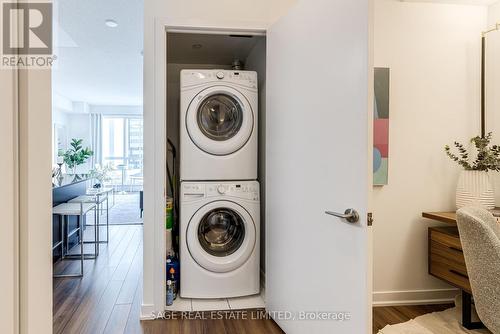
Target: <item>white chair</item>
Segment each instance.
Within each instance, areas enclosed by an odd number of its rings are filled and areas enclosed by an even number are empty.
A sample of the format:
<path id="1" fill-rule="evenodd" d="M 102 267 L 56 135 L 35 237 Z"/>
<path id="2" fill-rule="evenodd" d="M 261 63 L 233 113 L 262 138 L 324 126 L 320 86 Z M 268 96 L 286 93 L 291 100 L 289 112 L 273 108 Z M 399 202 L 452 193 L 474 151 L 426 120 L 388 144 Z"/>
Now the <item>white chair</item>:
<path id="1" fill-rule="evenodd" d="M 94 214 L 96 214 L 96 205 L 92 203 L 63 203 L 52 208 L 52 214 L 61 216 L 61 241 L 52 247 L 54 248 L 60 245 L 61 247 L 61 260 L 70 259 L 74 259 L 76 258 L 80 260 L 80 274 L 56 274 L 52 276 L 56 278 L 71 277 L 83 277 L 83 262 L 85 258 L 83 235 L 83 220 L 86 214 L 92 210 L 94 210 Z M 79 254 L 65 255 L 65 240 L 76 233 L 79 233 L 80 252 Z M 76 229 L 70 232 L 69 230 L 69 225 L 66 219 L 69 216 L 79 216 L 78 224 Z"/>

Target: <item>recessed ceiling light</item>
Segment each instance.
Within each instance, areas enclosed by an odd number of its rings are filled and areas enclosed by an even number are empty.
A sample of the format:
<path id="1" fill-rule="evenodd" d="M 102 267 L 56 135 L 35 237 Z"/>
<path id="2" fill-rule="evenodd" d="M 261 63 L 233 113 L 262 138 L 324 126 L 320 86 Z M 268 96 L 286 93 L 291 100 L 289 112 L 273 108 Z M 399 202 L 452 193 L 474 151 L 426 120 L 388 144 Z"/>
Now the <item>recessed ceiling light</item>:
<path id="1" fill-rule="evenodd" d="M 194 49 L 201 49 L 202 47 L 202 45 L 200 44 L 193 44 L 192 47 Z"/>
<path id="2" fill-rule="evenodd" d="M 117 27 L 118 25 L 118 24 L 115 20 L 111 19 L 109 19 L 105 20 L 106 27 L 107 26 L 113 28 Z"/>

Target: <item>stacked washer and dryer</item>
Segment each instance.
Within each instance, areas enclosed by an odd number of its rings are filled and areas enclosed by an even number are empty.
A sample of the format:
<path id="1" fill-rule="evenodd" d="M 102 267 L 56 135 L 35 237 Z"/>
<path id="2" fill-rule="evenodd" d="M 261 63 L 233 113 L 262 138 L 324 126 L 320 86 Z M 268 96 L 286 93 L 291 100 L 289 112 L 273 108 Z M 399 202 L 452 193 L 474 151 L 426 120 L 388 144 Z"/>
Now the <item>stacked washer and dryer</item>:
<path id="1" fill-rule="evenodd" d="M 259 293 L 260 214 L 259 185 L 257 181 L 258 151 L 258 133 L 257 129 L 258 103 L 257 72 L 248 71 L 207 70 L 181 70 L 180 113 L 180 177 L 181 181 L 180 202 L 180 296 L 186 298 L 223 298 L 250 295 Z"/>

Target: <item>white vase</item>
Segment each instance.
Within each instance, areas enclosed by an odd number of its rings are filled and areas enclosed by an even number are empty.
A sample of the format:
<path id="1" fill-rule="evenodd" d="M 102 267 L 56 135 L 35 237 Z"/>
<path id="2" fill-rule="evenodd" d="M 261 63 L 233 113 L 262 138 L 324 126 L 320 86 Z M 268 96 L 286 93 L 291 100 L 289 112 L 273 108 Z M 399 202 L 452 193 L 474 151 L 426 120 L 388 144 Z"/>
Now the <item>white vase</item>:
<path id="1" fill-rule="evenodd" d="M 456 192 L 456 208 L 459 209 L 466 206 L 480 206 L 486 209 L 495 209 L 495 198 L 493 184 L 487 172 L 483 171 L 473 171 L 463 170 L 458 181 Z"/>

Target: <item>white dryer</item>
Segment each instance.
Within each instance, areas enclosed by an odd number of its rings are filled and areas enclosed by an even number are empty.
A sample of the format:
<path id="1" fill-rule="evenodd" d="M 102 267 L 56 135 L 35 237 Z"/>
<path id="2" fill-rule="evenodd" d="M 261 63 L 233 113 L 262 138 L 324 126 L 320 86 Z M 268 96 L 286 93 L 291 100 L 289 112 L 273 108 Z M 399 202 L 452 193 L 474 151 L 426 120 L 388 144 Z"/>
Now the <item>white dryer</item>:
<path id="1" fill-rule="evenodd" d="M 252 71 L 206 70 L 181 70 L 180 113 L 180 181 L 226 180 L 257 180 L 257 171 L 258 132 L 257 128 L 258 106 L 257 73 Z"/>
<path id="2" fill-rule="evenodd" d="M 206 182 L 202 183 L 186 182 L 181 183 L 180 211 L 180 296 L 187 298 L 220 298 L 235 297 L 256 294 L 260 293 L 259 266 L 260 242 L 259 211 L 259 185 L 257 181 L 249 182 Z"/>

